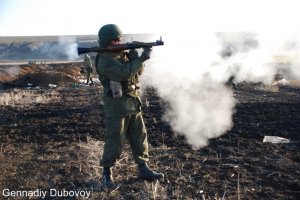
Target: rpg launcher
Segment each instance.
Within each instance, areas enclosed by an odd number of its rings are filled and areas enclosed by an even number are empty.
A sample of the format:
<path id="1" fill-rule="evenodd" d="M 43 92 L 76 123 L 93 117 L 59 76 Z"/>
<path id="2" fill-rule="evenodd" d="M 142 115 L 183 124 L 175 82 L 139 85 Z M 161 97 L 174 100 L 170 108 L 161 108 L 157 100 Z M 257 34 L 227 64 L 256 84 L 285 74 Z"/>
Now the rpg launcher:
<path id="1" fill-rule="evenodd" d="M 159 38 L 161 39 L 154 42 L 139 42 L 137 41 L 129 43 L 122 44 L 105 47 L 99 47 L 83 48 L 77 47 L 78 55 L 93 52 L 97 52 L 102 53 L 100 52 L 115 51 L 120 51 L 134 49 L 149 47 L 158 46 L 164 45 L 164 42 L 162 40 L 162 38 Z"/>

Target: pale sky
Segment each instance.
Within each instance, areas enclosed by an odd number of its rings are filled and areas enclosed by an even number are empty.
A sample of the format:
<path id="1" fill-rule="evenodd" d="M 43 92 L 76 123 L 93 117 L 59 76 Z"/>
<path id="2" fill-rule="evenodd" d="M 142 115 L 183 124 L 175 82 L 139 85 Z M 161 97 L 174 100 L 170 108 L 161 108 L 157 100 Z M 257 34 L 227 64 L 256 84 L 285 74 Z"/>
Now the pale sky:
<path id="1" fill-rule="evenodd" d="M 300 28 L 300 12 L 297 0 L 150 0 L 128 0 L 124 1 L 118 0 L 12 0 L 0 0 L 0 36 L 54 35 L 70 35 L 97 34 L 100 27 L 105 24 L 110 23 L 114 23 L 118 24 L 124 33 L 165 33 L 182 29 L 210 30 L 215 32 L 230 31 L 254 31 L 259 30 L 274 31 L 298 31 Z"/>

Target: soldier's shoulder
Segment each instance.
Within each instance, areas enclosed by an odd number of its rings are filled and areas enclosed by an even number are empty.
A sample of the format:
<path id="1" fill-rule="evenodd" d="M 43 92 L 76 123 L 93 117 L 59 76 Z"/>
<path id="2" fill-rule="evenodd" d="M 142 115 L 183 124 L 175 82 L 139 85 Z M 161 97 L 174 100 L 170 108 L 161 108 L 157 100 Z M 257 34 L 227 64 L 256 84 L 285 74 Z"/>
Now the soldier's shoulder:
<path id="1" fill-rule="evenodd" d="M 97 67 L 100 69 L 105 69 L 110 67 L 115 64 L 115 59 L 114 61 L 113 57 L 104 55 L 100 56 L 99 56 L 97 64 Z"/>
<path id="2" fill-rule="evenodd" d="M 109 55 L 105 53 L 101 53 L 100 55 L 99 53 L 98 59 L 97 57 L 98 61 L 102 61 L 105 60 L 110 59 L 110 56 Z"/>
<path id="3" fill-rule="evenodd" d="M 107 54 L 102 54 L 104 55 L 100 55 L 98 59 L 98 62 L 108 62 L 114 58 L 112 56 Z"/>

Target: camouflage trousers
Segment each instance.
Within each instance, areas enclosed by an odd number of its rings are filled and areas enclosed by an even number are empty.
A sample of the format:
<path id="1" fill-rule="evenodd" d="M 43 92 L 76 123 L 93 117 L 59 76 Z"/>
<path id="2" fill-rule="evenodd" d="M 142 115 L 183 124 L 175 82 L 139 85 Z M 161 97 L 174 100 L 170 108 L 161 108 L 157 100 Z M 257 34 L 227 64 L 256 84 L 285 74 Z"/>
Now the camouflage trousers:
<path id="1" fill-rule="evenodd" d="M 130 145 L 134 160 L 138 164 L 145 163 L 143 162 L 148 162 L 149 158 L 148 151 L 148 145 L 146 128 L 143 119 L 141 111 L 139 114 L 122 117 L 110 117 L 105 119 L 105 142 L 104 149 L 101 162 L 100 160 L 100 165 L 104 167 L 111 167 L 115 164 L 116 160 L 120 158 L 126 139 L 127 139 Z"/>

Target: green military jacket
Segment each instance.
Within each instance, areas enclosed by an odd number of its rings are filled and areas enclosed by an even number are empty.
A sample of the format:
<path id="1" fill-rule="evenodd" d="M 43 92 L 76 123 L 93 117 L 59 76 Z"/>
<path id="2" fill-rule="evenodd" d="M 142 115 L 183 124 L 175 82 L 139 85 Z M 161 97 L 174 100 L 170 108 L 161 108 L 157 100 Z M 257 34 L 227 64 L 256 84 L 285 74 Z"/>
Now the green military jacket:
<path id="1" fill-rule="evenodd" d="M 139 76 L 144 66 L 138 58 L 130 61 L 126 53 L 122 52 L 114 53 L 116 52 L 105 52 L 103 53 L 99 53 L 96 58 L 96 67 L 99 78 L 103 86 L 104 90 L 103 100 L 104 106 L 104 112 L 106 117 L 119 117 L 131 115 L 139 113 L 141 110 L 141 101 L 139 95 L 139 89 L 137 85 Z M 110 81 L 121 82 L 123 95 L 119 98 L 113 98 L 111 89 L 110 88 Z"/>

